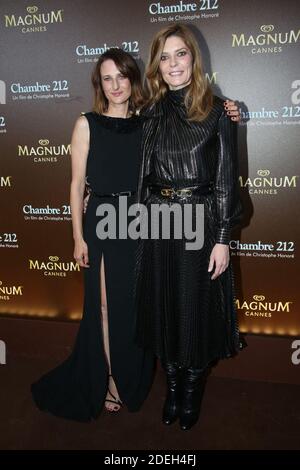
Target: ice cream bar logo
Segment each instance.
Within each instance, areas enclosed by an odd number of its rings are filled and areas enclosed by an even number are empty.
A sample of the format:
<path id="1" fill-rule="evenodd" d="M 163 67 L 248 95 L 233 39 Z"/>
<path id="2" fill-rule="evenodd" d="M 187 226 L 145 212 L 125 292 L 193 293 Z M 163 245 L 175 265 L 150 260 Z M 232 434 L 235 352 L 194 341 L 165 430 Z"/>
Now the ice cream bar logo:
<path id="1" fill-rule="evenodd" d="M 45 12 L 41 13 L 37 6 L 29 6 L 25 9 L 27 10 L 27 14 L 18 16 L 14 14 L 10 15 L 6 14 L 4 16 L 5 28 L 21 28 L 22 33 L 38 32 L 42 32 L 47 30 L 47 26 L 51 24 L 59 23 L 63 23 L 63 9 L 53 10 L 49 12 Z"/>

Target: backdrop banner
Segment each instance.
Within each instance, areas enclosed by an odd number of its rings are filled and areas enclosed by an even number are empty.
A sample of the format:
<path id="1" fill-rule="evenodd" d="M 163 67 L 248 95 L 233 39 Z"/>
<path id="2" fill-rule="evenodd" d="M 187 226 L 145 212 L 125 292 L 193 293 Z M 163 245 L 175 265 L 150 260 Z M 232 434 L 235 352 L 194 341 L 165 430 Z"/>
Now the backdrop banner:
<path id="1" fill-rule="evenodd" d="M 233 233 L 230 245 L 236 276 L 237 303 L 241 330 L 247 332 L 296 336 L 300 334 L 299 293 L 296 285 L 299 266 L 296 249 L 299 242 L 299 130 L 300 118 L 299 27 L 300 1 L 254 0 L 173 0 L 154 2 L 142 0 L 56 0 L 28 2 L 21 0 L 1 0 L 0 7 L 1 70 L 0 75 L 0 139 L 1 143 L 0 176 L 0 315 L 52 318 L 78 319 L 82 316 L 83 293 L 82 271 L 73 259 L 73 245 L 69 199 L 71 170 L 70 159 L 70 142 L 73 126 L 80 113 L 91 110 L 93 95 L 90 76 L 95 63 L 101 54 L 111 47 L 119 47 L 131 53 L 144 71 L 151 39 L 158 30 L 177 21 L 190 26 L 196 35 L 202 52 L 207 77 L 217 95 L 238 101 L 243 119 L 239 126 L 240 187 L 245 213 L 243 227 Z"/>

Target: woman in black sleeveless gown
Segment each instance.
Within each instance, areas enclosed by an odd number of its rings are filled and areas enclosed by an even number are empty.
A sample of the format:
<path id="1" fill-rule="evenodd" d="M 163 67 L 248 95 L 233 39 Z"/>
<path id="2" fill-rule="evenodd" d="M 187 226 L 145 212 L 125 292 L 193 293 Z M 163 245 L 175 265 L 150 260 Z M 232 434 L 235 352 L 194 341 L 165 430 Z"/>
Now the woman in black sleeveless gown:
<path id="1" fill-rule="evenodd" d="M 121 101 L 121 111 L 126 113 L 122 97 L 129 89 L 122 87 L 125 79 L 131 83 L 131 93 L 127 105 L 130 117 L 117 117 L 91 112 L 79 118 L 77 125 L 84 130 L 74 131 L 72 142 L 72 160 L 78 152 L 78 162 L 72 164 L 72 180 L 76 180 L 80 170 L 80 182 L 75 204 L 73 199 L 72 215 L 77 211 L 77 220 L 72 224 L 75 243 L 75 257 L 84 269 L 84 283 L 85 289 L 83 314 L 73 352 L 67 360 L 32 385 L 33 397 L 39 408 L 59 416 L 85 422 L 98 416 L 104 403 L 110 411 L 117 411 L 123 402 L 131 412 L 138 410 L 145 398 L 151 385 L 153 365 L 153 355 L 138 347 L 134 342 L 133 274 L 134 270 L 136 241 L 129 239 L 99 239 L 95 231 L 100 218 L 95 214 L 98 204 L 110 203 L 116 210 L 117 221 L 119 198 L 111 194 L 118 194 L 127 199 L 128 206 L 134 202 L 138 178 L 141 136 L 142 130 L 141 119 L 134 113 L 141 99 L 140 71 L 132 57 L 119 49 L 111 49 L 99 59 L 93 78 L 96 98 L 102 90 L 100 72 L 105 88 L 112 88 L 111 99 L 117 102 L 113 110 L 118 110 L 118 105 Z M 82 199 L 85 175 L 85 162 L 87 177 L 91 192 L 84 220 L 83 231 L 79 220 L 82 216 Z M 90 136 L 85 149 L 82 143 L 87 132 Z M 113 74 L 109 76 L 108 62 L 113 66 Z M 113 113 L 110 104 L 105 111 L 109 114 Z M 103 273 L 105 278 L 105 286 L 101 285 Z M 103 263 L 100 277 L 101 259 Z M 80 150 L 76 151 L 78 141 Z M 102 69 L 104 63 L 107 69 Z"/>

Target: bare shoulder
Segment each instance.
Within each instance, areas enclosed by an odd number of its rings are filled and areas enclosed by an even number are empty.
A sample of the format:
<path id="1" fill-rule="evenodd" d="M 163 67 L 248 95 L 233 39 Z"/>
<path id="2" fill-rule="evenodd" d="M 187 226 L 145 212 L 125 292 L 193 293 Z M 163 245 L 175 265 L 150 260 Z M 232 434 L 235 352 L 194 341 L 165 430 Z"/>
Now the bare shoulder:
<path id="1" fill-rule="evenodd" d="M 76 146 L 85 146 L 89 144 L 90 135 L 89 124 L 88 120 L 83 114 L 76 119 L 72 135 L 72 143 L 73 147 Z"/>
<path id="2" fill-rule="evenodd" d="M 75 124 L 73 130 L 73 136 L 77 136 L 83 138 L 89 138 L 89 124 L 88 120 L 85 115 L 80 115 L 75 122 Z"/>
<path id="3" fill-rule="evenodd" d="M 88 130 L 89 126 L 87 117 L 84 115 L 80 115 L 77 119 L 75 123 L 75 129 L 76 127 L 79 128 L 77 129 Z"/>

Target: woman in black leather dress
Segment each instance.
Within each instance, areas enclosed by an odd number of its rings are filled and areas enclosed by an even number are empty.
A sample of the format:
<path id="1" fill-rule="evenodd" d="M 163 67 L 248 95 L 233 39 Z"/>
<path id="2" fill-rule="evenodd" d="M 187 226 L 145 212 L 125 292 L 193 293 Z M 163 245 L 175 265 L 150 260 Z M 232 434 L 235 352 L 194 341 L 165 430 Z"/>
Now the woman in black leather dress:
<path id="1" fill-rule="evenodd" d="M 225 113 L 222 100 L 213 94 L 202 73 L 200 53 L 195 38 L 187 27 L 174 24 L 157 34 L 153 41 L 146 75 L 150 94 L 150 102 L 146 112 L 147 120 L 144 126 L 143 156 L 140 179 L 139 200 L 145 203 L 149 210 L 153 204 L 172 203 L 193 205 L 193 222 L 195 222 L 195 204 L 204 204 L 204 246 L 198 250 L 189 250 L 185 248 L 186 239 L 146 239 L 141 241 L 138 251 L 136 296 L 137 304 L 137 340 L 140 345 L 154 352 L 160 359 L 167 375 L 167 396 L 163 412 L 163 423 L 170 424 L 180 417 L 180 425 L 183 430 L 191 428 L 197 422 L 208 368 L 214 361 L 234 355 L 240 347 L 233 286 L 233 275 L 229 257 L 230 229 L 240 220 L 241 208 L 238 191 L 238 170 L 235 131 L 235 125 Z"/>

